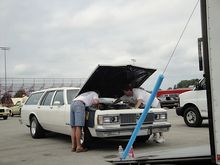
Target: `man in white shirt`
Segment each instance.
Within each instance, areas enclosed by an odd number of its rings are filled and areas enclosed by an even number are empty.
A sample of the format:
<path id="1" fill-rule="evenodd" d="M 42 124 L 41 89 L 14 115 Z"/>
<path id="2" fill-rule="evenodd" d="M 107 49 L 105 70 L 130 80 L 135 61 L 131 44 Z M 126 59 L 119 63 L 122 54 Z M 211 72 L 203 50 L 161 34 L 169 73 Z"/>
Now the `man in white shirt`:
<path id="1" fill-rule="evenodd" d="M 81 94 L 74 99 L 71 105 L 70 112 L 70 123 L 72 130 L 71 134 L 72 148 L 71 152 L 83 152 L 87 151 L 87 149 L 82 147 L 82 145 L 80 141 L 81 137 L 82 127 L 86 126 L 85 125 L 85 108 L 88 106 L 95 105 L 99 103 L 99 98 L 97 93 L 93 91 L 89 91 Z"/>
<path id="2" fill-rule="evenodd" d="M 125 102 L 127 101 L 130 102 L 134 103 L 136 105 L 133 107 L 137 108 L 140 108 L 142 105 L 142 108 L 146 104 L 150 97 L 150 93 L 149 93 L 143 89 L 139 88 L 135 88 L 127 87 L 124 89 L 123 88 L 124 95 L 119 99 Z M 154 107 L 160 107 L 160 105 L 159 100 L 155 98 L 151 106 Z"/>
<path id="3" fill-rule="evenodd" d="M 149 99 L 150 97 L 150 92 L 149 94 L 146 90 L 139 88 L 133 88 L 129 86 L 127 86 L 123 89 L 124 95 L 119 99 L 123 101 L 124 102 L 128 102 L 134 105 L 135 109 L 136 108 L 144 107 Z M 153 134 L 153 141 L 157 142 L 158 143 L 163 143 L 165 140 L 161 131 L 158 136 L 158 134 Z M 156 108 L 160 108 L 160 104 L 158 99 L 156 98 L 155 98 L 151 106 L 152 107 Z"/>

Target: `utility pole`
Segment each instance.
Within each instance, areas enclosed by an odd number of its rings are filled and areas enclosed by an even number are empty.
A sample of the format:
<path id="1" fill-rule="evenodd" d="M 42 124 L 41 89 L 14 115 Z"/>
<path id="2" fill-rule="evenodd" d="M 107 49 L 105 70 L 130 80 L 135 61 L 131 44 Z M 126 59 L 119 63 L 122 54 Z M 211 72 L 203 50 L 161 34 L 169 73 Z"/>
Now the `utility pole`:
<path id="1" fill-rule="evenodd" d="M 4 59 L 5 73 L 5 93 L 7 90 L 7 74 L 6 61 L 6 51 L 10 49 L 9 47 L 0 47 L 0 49 L 4 51 Z"/>

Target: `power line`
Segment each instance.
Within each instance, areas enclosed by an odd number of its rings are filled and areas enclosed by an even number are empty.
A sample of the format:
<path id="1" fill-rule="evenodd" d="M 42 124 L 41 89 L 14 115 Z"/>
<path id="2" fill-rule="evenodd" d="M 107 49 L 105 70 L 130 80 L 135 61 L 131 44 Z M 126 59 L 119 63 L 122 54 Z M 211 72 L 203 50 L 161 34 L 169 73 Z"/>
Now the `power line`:
<path id="1" fill-rule="evenodd" d="M 193 10 L 190 16 L 187 21 L 186 25 L 185 25 L 183 30 L 174 48 L 169 59 L 167 64 L 166 65 L 164 69 L 163 74 L 163 76 L 166 71 L 168 66 L 169 65 L 172 58 L 180 42 L 180 40 L 181 40 L 184 33 L 191 19 L 191 18 L 193 15 L 197 6 L 198 6 L 199 0 L 198 0 L 195 5 Z"/>

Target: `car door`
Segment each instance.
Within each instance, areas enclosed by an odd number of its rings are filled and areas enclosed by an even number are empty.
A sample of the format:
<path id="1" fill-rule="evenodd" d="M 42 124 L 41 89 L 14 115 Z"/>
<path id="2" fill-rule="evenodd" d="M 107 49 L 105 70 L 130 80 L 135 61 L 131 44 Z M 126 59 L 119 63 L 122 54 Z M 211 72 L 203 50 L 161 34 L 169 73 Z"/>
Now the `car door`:
<path id="1" fill-rule="evenodd" d="M 66 133 L 65 129 L 66 125 L 66 121 L 65 123 L 64 117 L 66 109 L 66 105 L 64 101 L 64 90 L 56 90 L 53 98 L 51 103 L 49 115 L 51 115 L 48 118 L 48 122 L 49 126 L 54 132 L 63 133 L 65 134 Z"/>
<path id="2" fill-rule="evenodd" d="M 199 83 L 199 89 L 195 91 L 196 93 L 197 105 L 199 110 L 202 117 L 208 117 L 208 113 L 207 102 L 206 87 L 206 84 L 205 79 L 202 79 Z"/>
<path id="3" fill-rule="evenodd" d="M 207 90 L 198 90 L 197 92 L 196 90 L 197 100 L 197 104 L 198 108 L 200 111 L 202 117 L 208 117 L 207 101 L 206 91 Z"/>
<path id="4" fill-rule="evenodd" d="M 66 125 L 66 129 L 68 129 L 69 131 L 70 127 L 70 105 L 72 101 L 75 97 L 77 94 L 79 90 L 80 89 L 67 89 L 65 95 L 66 95 L 65 100 L 66 98 L 65 102 L 67 103 L 66 107 L 65 116 L 64 115 Z"/>
<path id="5" fill-rule="evenodd" d="M 49 91 L 45 92 L 44 96 L 43 97 L 40 102 L 39 106 L 38 107 L 38 119 L 40 123 L 44 129 L 50 130 L 52 129 L 49 122 L 49 119 L 52 114 L 51 111 L 51 105 L 52 99 L 55 93 L 55 90 L 51 90 L 53 91 Z"/>

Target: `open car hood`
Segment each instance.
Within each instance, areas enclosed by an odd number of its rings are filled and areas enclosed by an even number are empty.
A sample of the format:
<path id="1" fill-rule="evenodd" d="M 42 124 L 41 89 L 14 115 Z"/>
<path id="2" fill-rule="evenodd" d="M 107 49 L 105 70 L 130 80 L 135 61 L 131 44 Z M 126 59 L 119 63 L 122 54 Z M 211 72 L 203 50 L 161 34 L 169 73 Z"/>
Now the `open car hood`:
<path id="1" fill-rule="evenodd" d="M 90 91 L 98 91 L 99 93 L 99 97 L 116 98 L 121 97 L 123 94 L 123 89 L 126 85 L 130 85 L 135 88 L 137 88 L 141 86 L 156 70 L 157 69 L 151 69 L 134 66 L 130 65 L 122 66 L 101 66 L 99 65 L 91 75 L 80 90 L 78 94 L 78 95 L 85 92 Z"/>

